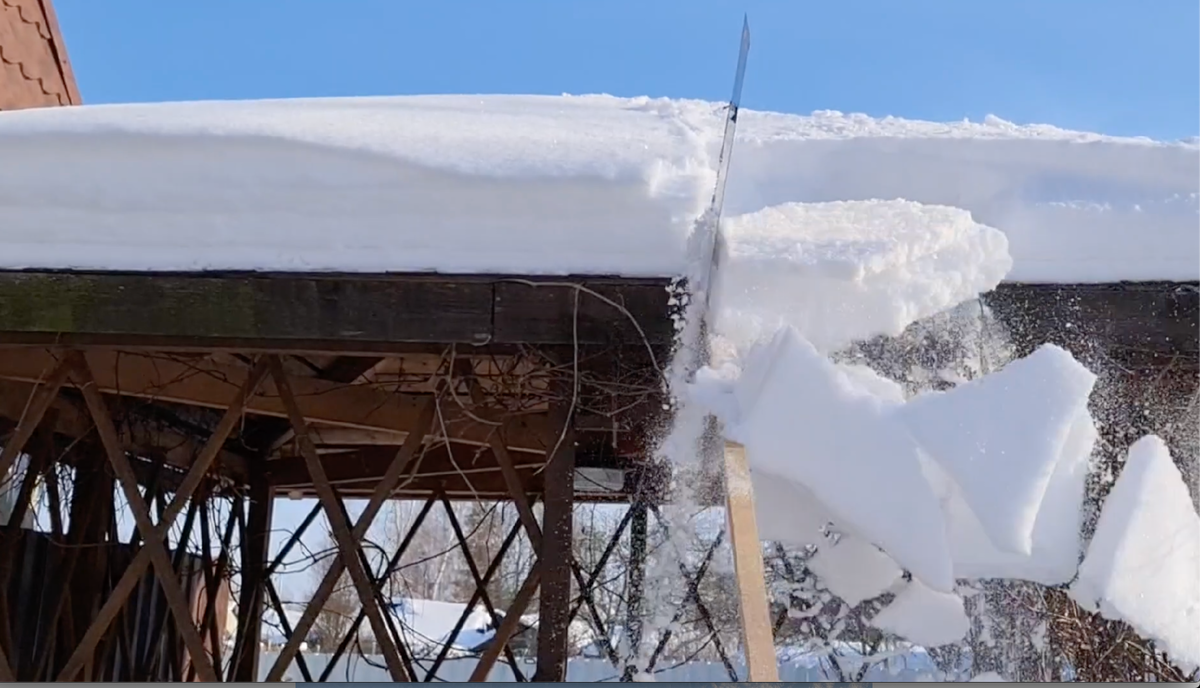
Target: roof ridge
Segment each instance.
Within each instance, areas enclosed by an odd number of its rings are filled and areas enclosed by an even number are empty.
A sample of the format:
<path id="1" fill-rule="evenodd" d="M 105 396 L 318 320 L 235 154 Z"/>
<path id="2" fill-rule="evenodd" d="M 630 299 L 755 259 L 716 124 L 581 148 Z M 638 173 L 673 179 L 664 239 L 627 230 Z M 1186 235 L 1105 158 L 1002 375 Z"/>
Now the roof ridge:
<path id="1" fill-rule="evenodd" d="M 15 4 L 10 0 L 0 0 L 0 4 L 15 10 L 18 18 L 21 22 L 37 27 L 38 33 L 44 40 L 50 41 L 54 39 L 50 34 L 48 29 L 41 20 L 31 20 L 24 16 L 24 4 Z"/>

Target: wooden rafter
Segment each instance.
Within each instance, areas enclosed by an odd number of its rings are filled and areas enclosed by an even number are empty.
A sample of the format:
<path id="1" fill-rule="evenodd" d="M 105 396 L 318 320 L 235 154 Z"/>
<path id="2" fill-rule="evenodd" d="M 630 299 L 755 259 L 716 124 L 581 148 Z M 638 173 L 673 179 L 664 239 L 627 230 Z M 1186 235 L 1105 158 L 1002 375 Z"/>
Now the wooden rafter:
<path id="1" fill-rule="evenodd" d="M 224 408 L 231 392 L 248 375 L 248 369 L 202 359 L 191 361 L 126 353 L 112 350 L 91 349 L 85 355 L 95 375 L 97 390 L 107 393 L 213 408 Z M 378 429 L 406 433 L 412 430 L 428 395 L 397 394 L 366 385 L 351 385 L 323 380 L 292 376 L 290 382 L 298 408 L 305 421 L 355 428 Z M 58 363 L 54 353 L 44 349 L 23 348 L 7 351 L 0 358 L 0 378 L 35 383 Z M 477 422 L 455 405 L 443 410 L 443 424 L 451 440 L 483 445 L 490 434 L 490 427 Z M 544 419 L 536 415 L 523 415 L 513 419 L 506 437 L 510 447 L 544 453 Z M 284 418 L 288 415 L 278 391 L 267 385 L 247 406 L 245 412 Z M 486 411 L 474 411 L 473 415 L 487 416 Z"/>

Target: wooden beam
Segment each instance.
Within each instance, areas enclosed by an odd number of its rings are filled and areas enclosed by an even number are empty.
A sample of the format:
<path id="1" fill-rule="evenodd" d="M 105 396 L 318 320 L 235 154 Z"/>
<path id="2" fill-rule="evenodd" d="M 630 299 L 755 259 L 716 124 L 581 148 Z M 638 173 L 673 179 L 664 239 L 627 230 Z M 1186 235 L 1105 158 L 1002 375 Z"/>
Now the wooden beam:
<path id="1" fill-rule="evenodd" d="M 560 406 L 555 408 L 550 417 L 557 419 L 562 434 L 555 432 L 551 442 L 557 444 L 557 449 L 548 462 L 544 478 L 543 522 L 538 557 L 541 574 L 541 591 L 539 597 L 539 618 L 537 638 L 537 664 L 534 682 L 562 682 L 566 680 L 573 555 L 574 440 L 568 410 Z"/>
<path id="2" fill-rule="evenodd" d="M 724 453 L 725 478 L 727 502 L 726 510 L 740 603 L 743 644 L 748 670 L 748 680 L 752 682 L 779 682 L 779 677 L 765 579 L 765 571 L 755 515 L 754 497 L 745 450 L 740 444 L 726 443 Z"/>
<path id="3" fill-rule="evenodd" d="M 645 279 L 595 277 L 515 280 L 503 276 L 412 274 L 399 275 L 264 273 L 187 274 L 145 273 L 20 272 L 0 271 L 0 333 L 149 336 L 199 340 L 217 338 L 247 342 L 325 342 L 331 351 L 347 350 L 345 343 L 370 344 L 425 343 L 471 345 L 489 343 L 568 345 L 576 341 L 571 327 L 575 284 L 604 296 L 581 298 L 579 343 L 612 343 L 614 338 L 641 344 L 635 319 L 650 339 L 668 347 L 675 333 L 668 315 L 668 277 Z"/>
<path id="4" fill-rule="evenodd" d="M 97 389 L 107 393 L 214 408 L 224 408 L 234 389 L 248 375 L 245 367 L 219 364 L 207 359 L 187 361 L 102 349 L 85 351 L 85 355 L 96 377 Z M 295 377 L 290 381 L 305 421 L 356 428 L 407 432 L 411 430 L 428 395 L 396 394 L 368 385 L 350 385 L 311 378 Z M 36 383 L 46 370 L 57 362 L 51 351 L 39 348 L 19 348 L 6 351 L 0 358 L 0 378 Z M 543 417 L 535 415 L 523 415 L 513 419 L 507 438 L 513 448 L 544 453 Z M 473 420 L 459 408 L 448 406 L 443 413 L 446 428 L 452 440 L 478 444 L 487 443 L 491 428 Z M 286 418 L 287 413 L 273 385 L 266 384 L 260 395 L 252 399 L 244 410 L 248 413 Z M 477 415 L 486 416 L 487 412 L 475 411 Z"/>
<path id="5" fill-rule="evenodd" d="M 1143 283 L 1079 284 L 1002 284 L 982 298 L 1011 332 L 1022 350 L 1028 351 L 1044 343 L 1056 343 L 1086 361 L 1098 349 L 1117 359 L 1150 360 L 1156 357 L 1168 359 L 1178 353 L 1196 361 L 1200 352 L 1200 285 L 1193 283 L 1147 282 Z"/>

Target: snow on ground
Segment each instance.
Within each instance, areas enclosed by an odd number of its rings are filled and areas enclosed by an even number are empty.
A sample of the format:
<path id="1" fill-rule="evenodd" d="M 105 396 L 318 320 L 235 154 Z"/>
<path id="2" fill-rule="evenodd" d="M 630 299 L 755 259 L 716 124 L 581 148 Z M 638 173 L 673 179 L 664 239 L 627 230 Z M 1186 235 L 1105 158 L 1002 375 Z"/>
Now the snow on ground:
<path id="1" fill-rule="evenodd" d="M 1098 611 L 1105 617 L 1128 622 L 1140 635 L 1153 640 L 1174 662 L 1188 669 L 1200 667 L 1200 516 L 1196 513 L 1187 488 L 1163 440 L 1149 435 L 1133 445 L 1115 485 L 1103 505 L 1095 533 L 1070 594 L 1084 608 Z"/>
<path id="2" fill-rule="evenodd" d="M 1028 357 L 1014 361 L 998 371 L 945 392 L 926 393 L 907 402 L 898 413 L 924 451 L 950 475 L 993 545 L 1002 551 L 1026 556 L 1032 554 L 1033 534 L 1049 483 L 1060 460 L 1078 463 L 1079 456 L 1063 457 L 1075 420 L 1087 414 L 1087 405 L 1096 377 L 1066 351 L 1054 345 L 1044 345 Z M 1086 457 L 1091 452 L 1091 445 L 1068 448 Z"/>
<path id="3" fill-rule="evenodd" d="M 962 598 L 956 594 L 935 591 L 914 579 L 904 587 L 890 604 L 870 620 L 871 625 L 926 647 L 936 647 L 957 642 L 965 636 L 969 628 L 969 621 L 964 609 Z"/>
<path id="4" fill-rule="evenodd" d="M 0 267 L 157 270 L 233 269 L 624 274 L 630 276 L 668 276 L 682 273 L 686 234 L 709 198 L 721 130 L 721 105 L 706 102 L 640 98 L 500 96 L 403 97 L 119 105 L 0 113 L 0 173 Z M 1000 121 L 940 124 L 825 112 L 806 117 L 743 110 L 726 201 L 727 218 L 784 205 L 774 220 L 788 217 L 787 203 L 895 199 L 967 209 L 978 222 L 1004 231 L 1015 263 L 1010 280 L 1197 279 L 1200 244 L 1196 231 L 1199 147 L 1013 125 Z"/>

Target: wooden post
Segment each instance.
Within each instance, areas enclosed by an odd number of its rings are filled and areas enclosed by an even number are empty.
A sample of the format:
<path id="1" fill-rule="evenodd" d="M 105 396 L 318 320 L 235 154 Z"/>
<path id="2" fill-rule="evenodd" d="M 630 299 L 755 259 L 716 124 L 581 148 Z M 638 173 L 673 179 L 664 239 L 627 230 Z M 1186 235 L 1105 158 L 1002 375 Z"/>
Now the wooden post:
<path id="1" fill-rule="evenodd" d="M 259 680 L 258 672 L 259 642 L 265 601 L 263 580 L 267 574 L 266 570 L 269 554 L 271 525 L 273 510 L 273 493 L 264 473 L 261 459 L 252 469 L 246 530 L 247 540 L 241 545 L 242 565 L 242 587 L 240 591 L 237 633 L 238 637 L 231 660 L 231 680 L 235 682 L 255 682 Z"/>
<path id="2" fill-rule="evenodd" d="M 741 445 L 726 442 L 724 452 L 725 480 L 727 500 L 727 517 L 740 601 L 743 646 L 748 672 L 747 679 L 752 682 L 778 682 L 779 678 L 765 580 L 765 571 L 756 521 L 753 492 L 745 450 Z"/>
<path id="3" fill-rule="evenodd" d="M 575 461 L 575 439 L 571 419 L 564 408 L 555 408 L 550 413 L 553 436 L 549 438 L 549 446 L 558 448 L 548 458 L 548 464 L 544 472 L 544 500 L 542 534 L 538 559 L 541 572 L 537 643 L 537 665 L 533 681 L 541 682 L 562 682 L 566 680 L 573 554 L 573 508 Z"/>

